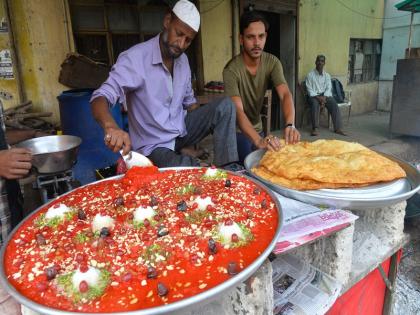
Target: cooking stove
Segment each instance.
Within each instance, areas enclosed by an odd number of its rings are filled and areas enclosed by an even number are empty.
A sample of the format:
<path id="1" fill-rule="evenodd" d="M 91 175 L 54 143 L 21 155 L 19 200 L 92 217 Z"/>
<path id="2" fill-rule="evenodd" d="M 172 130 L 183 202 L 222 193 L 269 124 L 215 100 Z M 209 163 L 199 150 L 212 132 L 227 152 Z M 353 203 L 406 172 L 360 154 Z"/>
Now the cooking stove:
<path id="1" fill-rule="evenodd" d="M 71 169 L 66 171 L 58 173 L 50 174 L 38 174 L 36 178 L 36 182 L 34 184 L 34 188 L 39 190 L 43 204 L 51 200 L 79 186 L 75 180 L 73 176 L 73 172 Z"/>

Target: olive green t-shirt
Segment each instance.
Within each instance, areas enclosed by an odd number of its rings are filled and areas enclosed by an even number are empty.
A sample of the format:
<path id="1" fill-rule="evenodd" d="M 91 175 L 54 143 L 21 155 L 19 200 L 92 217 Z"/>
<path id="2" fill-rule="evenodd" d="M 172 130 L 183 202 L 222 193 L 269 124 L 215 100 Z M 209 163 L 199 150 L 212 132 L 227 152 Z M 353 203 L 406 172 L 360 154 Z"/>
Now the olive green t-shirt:
<path id="1" fill-rule="evenodd" d="M 242 101 L 245 113 L 257 132 L 261 132 L 262 128 L 261 115 L 260 115 L 263 104 L 264 97 L 270 79 L 274 87 L 287 82 L 284 77 L 282 64 L 278 58 L 271 54 L 263 52 L 261 56 L 259 67 L 255 76 L 249 73 L 245 65 L 241 53 L 228 62 L 224 69 L 223 74 L 225 92 L 227 96 L 240 96 Z"/>

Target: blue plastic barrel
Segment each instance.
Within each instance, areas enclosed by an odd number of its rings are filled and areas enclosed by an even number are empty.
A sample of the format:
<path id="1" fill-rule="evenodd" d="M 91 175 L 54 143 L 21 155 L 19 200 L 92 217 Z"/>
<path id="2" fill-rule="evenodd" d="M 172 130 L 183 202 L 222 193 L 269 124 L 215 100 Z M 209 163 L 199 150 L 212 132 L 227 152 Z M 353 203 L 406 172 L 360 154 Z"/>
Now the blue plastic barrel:
<path id="1" fill-rule="evenodd" d="M 77 136 L 82 139 L 77 162 L 73 169 L 74 177 L 83 184 L 87 184 L 96 180 L 95 173 L 95 169 L 103 168 L 114 164 L 120 155 L 118 153 L 114 153 L 105 146 L 104 141 L 104 134 L 103 130 L 93 117 L 90 107 L 89 101 L 93 91 L 92 89 L 76 89 L 72 90 L 64 91 L 58 97 L 60 113 L 61 127 L 64 134 Z M 119 126 L 122 127 L 122 119 L 121 108 L 118 104 L 111 109 L 112 115 Z"/>

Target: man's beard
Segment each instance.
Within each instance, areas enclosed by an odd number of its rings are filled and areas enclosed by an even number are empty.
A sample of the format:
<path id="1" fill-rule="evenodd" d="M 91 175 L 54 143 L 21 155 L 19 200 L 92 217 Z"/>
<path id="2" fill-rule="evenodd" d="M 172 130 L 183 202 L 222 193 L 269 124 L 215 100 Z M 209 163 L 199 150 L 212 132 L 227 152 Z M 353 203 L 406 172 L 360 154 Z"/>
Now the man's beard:
<path id="1" fill-rule="evenodd" d="M 171 45 L 168 42 L 168 32 L 166 31 L 164 31 L 162 35 L 162 42 L 164 46 L 166 51 L 170 57 L 174 58 L 178 58 L 184 51 L 177 46 Z M 179 50 L 179 52 L 176 52 L 171 49 L 171 47 Z"/>
<path id="2" fill-rule="evenodd" d="M 262 50 L 259 46 L 258 52 L 255 52 L 254 49 L 258 47 L 252 47 L 251 49 L 247 50 L 245 50 L 248 56 L 253 59 L 257 59 L 261 57 L 262 51 Z"/>

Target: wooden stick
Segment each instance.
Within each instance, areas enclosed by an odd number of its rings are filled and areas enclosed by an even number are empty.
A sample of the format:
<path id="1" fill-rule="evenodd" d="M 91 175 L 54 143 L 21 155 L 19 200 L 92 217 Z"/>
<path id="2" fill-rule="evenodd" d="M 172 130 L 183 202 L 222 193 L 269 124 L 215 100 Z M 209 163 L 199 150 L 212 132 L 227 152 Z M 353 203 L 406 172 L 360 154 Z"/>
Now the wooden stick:
<path id="1" fill-rule="evenodd" d="M 31 102 L 30 100 L 26 102 L 21 104 L 14 107 L 9 108 L 5 110 L 4 111 L 4 115 L 8 115 L 13 113 L 16 112 L 25 111 L 30 108 L 32 107 L 32 100 Z"/>
<path id="2" fill-rule="evenodd" d="M 48 117 L 52 116 L 52 112 L 35 112 L 33 113 L 29 113 L 15 114 L 13 118 L 14 119 L 21 120 L 29 118 L 42 117 Z M 7 121 L 7 116 L 6 119 Z"/>

